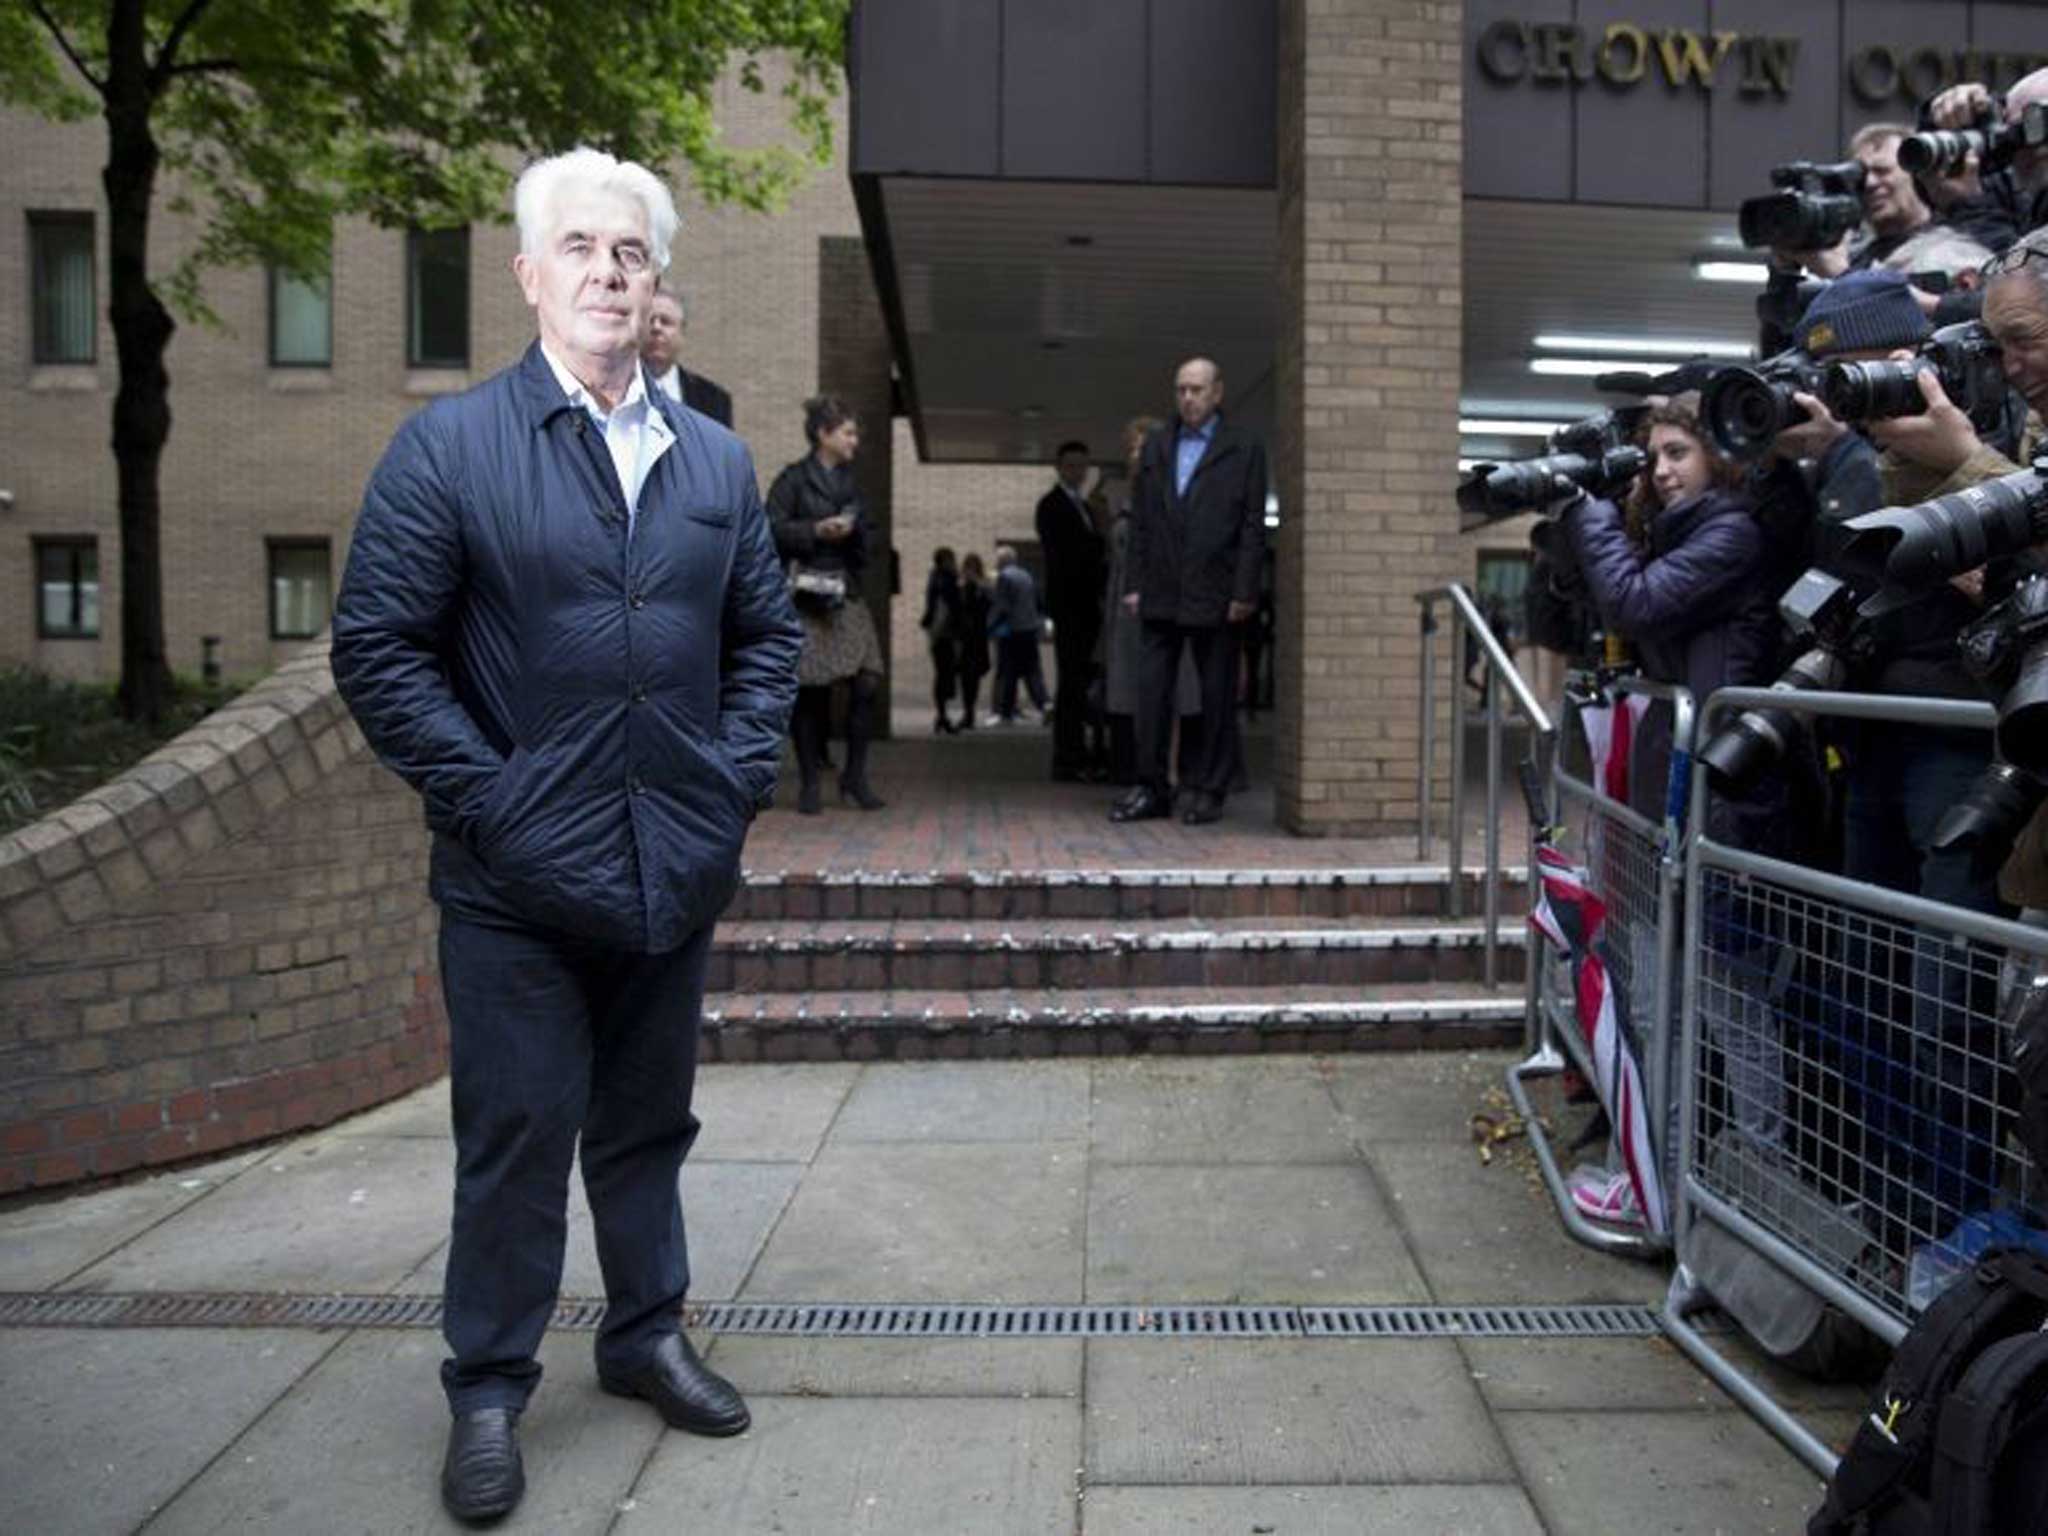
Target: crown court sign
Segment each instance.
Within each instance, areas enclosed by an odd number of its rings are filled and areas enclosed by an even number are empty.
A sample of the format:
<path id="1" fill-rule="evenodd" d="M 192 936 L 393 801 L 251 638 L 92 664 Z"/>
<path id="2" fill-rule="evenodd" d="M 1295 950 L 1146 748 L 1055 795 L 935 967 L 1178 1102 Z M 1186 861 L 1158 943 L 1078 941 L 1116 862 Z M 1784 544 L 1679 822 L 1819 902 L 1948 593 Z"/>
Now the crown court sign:
<path id="1" fill-rule="evenodd" d="M 1466 0 L 1465 191 L 1471 196 L 1727 209 L 1764 188 L 1768 166 L 1792 158 L 1838 159 L 1850 133 L 1869 120 L 1910 120 L 1917 103 L 1957 81 L 1983 80 L 2000 90 L 2048 61 L 2048 15 L 2038 0 L 1889 0 L 1883 5 L 1819 0 L 1600 0 Z"/>

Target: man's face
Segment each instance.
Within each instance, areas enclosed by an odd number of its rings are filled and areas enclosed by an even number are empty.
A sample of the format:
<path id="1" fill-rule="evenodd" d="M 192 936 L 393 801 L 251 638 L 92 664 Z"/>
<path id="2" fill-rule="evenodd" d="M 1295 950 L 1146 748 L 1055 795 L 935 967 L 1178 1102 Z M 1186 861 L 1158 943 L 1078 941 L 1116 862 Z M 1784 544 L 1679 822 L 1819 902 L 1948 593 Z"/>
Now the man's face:
<path id="1" fill-rule="evenodd" d="M 1073 490 L 1078 490 L 1085 479 L 1088 469 L 1088 461 L 1085 454 L 1073 449 L 1059 455 L 1057 459 L 1057 475 L 1062 484 Z"/>
<path id="2" fill-rule="evenodd" d="M 1214 365 L 1202 360 L 1196 360 L 1183 366 L 1176 375 L 1175 387 L 1177 411 L 1183 424 L 1191 430 L 1199 430 L 1220 406 L 1223 396 L 1223 387 Z"/>
<path id="3" fill-rule="evenodd" d="M 554 200 L 552 231 L 537 254 L 515 256 L 514 268 L 527 302 L 535 309 L 542 340 L 567 358 L 614 359 L 638 352 L 654 290 L 656 275 L 644 208 L 638 201 L 608 190 L 572 184 L 561 189 Z"/>
<path id="4" fill-rule="evenodd" d="M 651 301 L 641 351 L 642 358 L 653 376 L 663 375 L 675 364 L 683 325 L 681 307 L 673 296 L 665 293 L 657 293 Z"/>
<path id="5" fill-rule="evenodd" d="M 1899 167 L 1896 151 L 1900 140 L 1895 137 L 1873 141 L 1858 150 L 1856 157 L 1867 169 L 1862 199 L 1866 217 L 1872 228 L 1882 237 L 1910 232 L 1928 221 L 1930 214 L 1914 187 L 1910 176 Z"/>
<path id="6" fill-rule="evenodd" d="M 2048 289 L 2037 275 L 2042 265 L 2037 259 L 2030 270 L 2019 270 L 1993 279 L 1987 288 L 1983 309 L 1983 323 L 2001 347 L 2005 375 L 2034 411 L 2048 418 Z"/>

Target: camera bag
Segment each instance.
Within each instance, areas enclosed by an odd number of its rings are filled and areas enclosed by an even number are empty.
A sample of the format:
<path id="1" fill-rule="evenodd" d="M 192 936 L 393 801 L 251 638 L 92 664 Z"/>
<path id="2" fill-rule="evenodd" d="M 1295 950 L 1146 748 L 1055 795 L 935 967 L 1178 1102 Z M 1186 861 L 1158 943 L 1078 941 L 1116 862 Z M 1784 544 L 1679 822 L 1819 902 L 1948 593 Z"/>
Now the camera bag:
<path id="1" fill-rule="evenodd" d="M 2019 1517 L 2029 1511 L 2039 1514 L 2048 1491 L 2048 1315 L 2048 1259 L 2010 1248 L 1994 1252 L 1940 1295 L 1901 1341 L 1867 1414 L 1829 1483 L 1822 1506 L 1809 1520 L 1807 1536 L 1985 1536 L 2043 1529 L 2042 1520 Z"/>

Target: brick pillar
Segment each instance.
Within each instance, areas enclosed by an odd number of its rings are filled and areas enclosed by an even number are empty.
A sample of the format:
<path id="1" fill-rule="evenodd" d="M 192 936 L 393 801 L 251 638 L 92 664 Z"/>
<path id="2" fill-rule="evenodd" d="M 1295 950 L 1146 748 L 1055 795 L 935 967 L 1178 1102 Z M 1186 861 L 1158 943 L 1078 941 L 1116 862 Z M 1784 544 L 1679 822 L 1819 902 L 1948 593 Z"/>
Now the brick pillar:
<path id="1" fill-rule="evenodd" d="M 1416 591 L 1454 578 L 1461 568 L 1454 501 L 1461 330 L 1461 4 L 1454 0 L 1282 0 L 1278 139 L 1281 303 L 1276 353 L 1276 475 L 1284 507 L 1278 559 L 1281 676 L 1276 807 L 1283 826 L 1307 834 L 1381 834 L 1412 829 L 1418 732 Z"/>
<path id="2" fill-rule="evenodd" d="M 892 350 L 864 244 L 858 236 L 820 237 L 818 273 L 819 293 L 819 391 L 838 395 L 855 411 L 861 423 L 861 446 L 854 468 L 869 521 L 869 564 L 864 576 L 864 592 L 879 635 L 884 661 L 893 671 L 890 579 L 893 536 L 892 493 L 893 425 Z M 885 675 L 875 727 L 877 735 L 888 736 L 890 687 Z"/>

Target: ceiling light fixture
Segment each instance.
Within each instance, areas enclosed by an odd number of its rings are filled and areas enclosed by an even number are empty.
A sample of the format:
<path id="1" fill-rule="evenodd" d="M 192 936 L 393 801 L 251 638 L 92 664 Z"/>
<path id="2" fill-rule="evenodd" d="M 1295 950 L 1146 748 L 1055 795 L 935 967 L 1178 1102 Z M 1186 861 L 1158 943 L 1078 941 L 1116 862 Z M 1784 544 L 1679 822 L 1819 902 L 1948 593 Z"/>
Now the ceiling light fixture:
<path id="1" fill-rule="evenodd" d="M 1656 366 L 1667 360 L 1635 358 L 1581 358 L 1559 357 L 1531 359 L 1528 364 L 1529 371 L 1539 375 L 1558 377 L 1591 377 L 1612 372 L 1644 371 L 1647 366 Z"/>
<path id="2" fill-rule="evenodd" d="M 1711 282 L 1760 284 L 1769 279 L 1769 268 L 1765 263 L 1707 259 L 1700 259 L 1693 262 L 1693 272 L 1698 279 Z"/>
<path id="3" fill-rule="evenodd" d="M 1611 353 L 1628 356 L 1683 359 L 1701 355 L 1725 358 L 1748 358 L 1753 350 L 1747 343 L 1693 339 L 1631 338 L 1546 334 L 1533 337 L 1533 345 L 1541 350 L 1586 353 Z"/>
<path id="4" fill-rule="evenodd" d="M 1547 437 L 1564 423 L 1548 421 L 1501 418 L 1461 418 L 1458 423 L 1459 433 L 1469 436 L 1522 436 Z"/>

